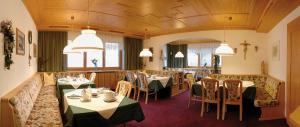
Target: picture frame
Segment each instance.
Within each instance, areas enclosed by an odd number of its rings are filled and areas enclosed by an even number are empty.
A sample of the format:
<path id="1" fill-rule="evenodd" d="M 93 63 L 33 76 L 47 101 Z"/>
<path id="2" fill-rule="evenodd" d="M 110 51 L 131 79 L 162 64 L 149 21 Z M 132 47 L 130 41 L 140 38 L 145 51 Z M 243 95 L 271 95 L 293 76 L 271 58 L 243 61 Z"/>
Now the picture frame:
<path id="1" fill-rule="evenodd" d="M 272 46 L 272 53 L 271 51 L 272 60 L 277 61 L 281 60 L 280 59 L 280 41 L 278 40 L 279 41 L 275 41 Z"/>
<path id="2" fill-rule="evenodd" d="M 19 55 L 25 55 L 25 34 L 17 28 L 16 29 L 16 54 Z"/>
<path id="3" fill-rule="evenodd" d="M 35 57 L 36 59 L 37 55 L 37 49 L 38 51 L 37 46 L 34 42 L 33 44 L 33 57 Z"/>

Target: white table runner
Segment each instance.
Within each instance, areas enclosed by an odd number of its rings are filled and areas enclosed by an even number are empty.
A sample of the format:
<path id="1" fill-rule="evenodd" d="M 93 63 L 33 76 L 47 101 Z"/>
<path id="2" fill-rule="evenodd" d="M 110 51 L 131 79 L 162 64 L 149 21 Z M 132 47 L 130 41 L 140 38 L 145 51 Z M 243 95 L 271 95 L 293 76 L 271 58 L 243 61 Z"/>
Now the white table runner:
<path id="1" fill-rule="evenodd" d="M 150 83 L 154 80 L 156 80 L 160 81 L 163 87 L 165 88 L 170 78 L 171 77 L 160 77 L 158 76 L 154 78 L 153 77 L 147 78 L 148 83 Z"/>
<path id="2" fill-rule="evenodd" d="M 72 91 L 65 94 L 64 99 L 64 112 L 66 112 L 68 108 L 69 104 L 70 105 L 74 106 L 91 110 L 98 112 L 100 115 L 106 119 L 109 119 L 114 113 L 117 109 L 120 104 L 124 98 L 124 96 L 120 95 L 116 96 L 116 101 L 112 102 L 107 102 L 103 101 L 104 96 L 105 95 L 101 94 L 96 98 L 92 98 L 90 102 L 81 102 L 80 99 L 71 99 L 66 96 L 70 96 L 74 94 L 77 95 L 81 95 L 81 93 L 82 89 L 78 89 L 73 91 Z"/>
<path id="3" fill-rule="evenodd" d="M 85 84 L 90 82 L 88 79 L 84 78 L 62 78 L 58 79 L 59 84 L 69 84 L 73 86 L 75 90 L 76 89 L 80 87 L 80 85 Z"/>

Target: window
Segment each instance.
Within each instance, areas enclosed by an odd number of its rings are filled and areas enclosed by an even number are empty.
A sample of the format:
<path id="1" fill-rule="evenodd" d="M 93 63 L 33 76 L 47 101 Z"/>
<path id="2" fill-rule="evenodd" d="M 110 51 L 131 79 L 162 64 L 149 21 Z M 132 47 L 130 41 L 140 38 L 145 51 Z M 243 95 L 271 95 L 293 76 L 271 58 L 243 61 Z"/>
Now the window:
<path id="1" fill-rule="evenodd" d="M 95 66 L 92 62 L 93 58 L 97 60 L 97 67 L 101 69 L 102 68 L 107 68 L 105 67 L 114 68 L 120 68 L 121 66 L 120 61 L 121 55 L 119 48 L 119 43 L 105 43 L 104 45 L 105 50 L 104 51 L 94 52 L 90 52 L 79 54 L 68 54 L 67 59 L 67 67 L 72 69 L 81 69 L 85 70 L 90 69 L 95 67 Z"/>
<path id="2" fill-rule="evenodd" d="M 117 43 L 106 43 L 105 46 L 105 66 L 108 67 L 119 67 L 119 57 L 120 59 L 119 54 L 120 54 L 119 51 L 119 44 Z"/>
<path id="3" fill-rule="evenodd" d="M 83 53 L 79 54 L 75 54 L 76 53 L 72 54 L 68 54 L 67 61 L 67 66 L 71 68 L 77 68 L 84 67 L 84 60 L 83 62 L 84 58 L 84 54 Z"/>
<path id="4" fill-rule="evenodd" d="M 194 67 L 198 66 L 198 60 L 199 62 L 198 58 L 199 58 L 197 54 L 193 51 L 192 50 L 188 50 L 188 66 Z"/>
<path id="5" fill-rule="evenodd" d="M 86 61 L 87 59 L 86 64 L 87 62 L 86 66 L 89 67 L 95 67 L 95 66 L 92 62 L 93 59 L 96 59 L 97 61 L 97 67 L 103 67 L 103 51 L 99 51 L 101 52 L 87 52 L 86 55 L 86 59 L 87 57 Z"/>

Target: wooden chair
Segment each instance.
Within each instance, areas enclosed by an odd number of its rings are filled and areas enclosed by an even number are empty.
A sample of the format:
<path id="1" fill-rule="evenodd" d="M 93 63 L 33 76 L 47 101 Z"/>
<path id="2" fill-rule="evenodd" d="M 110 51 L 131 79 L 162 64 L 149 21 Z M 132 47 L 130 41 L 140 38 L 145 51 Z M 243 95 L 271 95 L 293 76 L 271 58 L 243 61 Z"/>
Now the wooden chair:
<path id="1" fill-rule="evenodd" d="M 195 84 L 195 80 L 193 76 L 193 74 L 188 74 L 187 73 L 185 82 L 188 84 L 190 93 L 189 96 L 188 109 L 190 105 L 191 100 L 192 101 L 196 101 L 194 102 L 198 101 L 202 101 L 202 98 L 199 98 L 202 96 L 199 96 L 193 95 L 192 90 L 192 85 Z"/>
<path id="2" fill-rule="evenodd" d="M 150 84 L 148 84 L 146 75 L 143 73 L 138 73 L 138 89 L 137 102 L 139 99 L 140 94 L 141 90 L 143 92 L 145 92 L 146 96 L 145 104 L 147 104 L 148 100 L 148 96 L 154 94 L 155 94 L 155 102 L 157 99 L 157 93 L 155 91 L 151 91 L 148 86 Z"/>
<path id="3" fill-rule="evenodd" d="M 96 77 L 96 73 L 94 71 L 92 74 L 91 72 L 90 79 L 88 79 L 92 82 L 94 82 Z"/>
<path id="4" fill-rule="evenodd" d="M 127 71 L 125 75 L 126 75 L 127 80 L 132 84 L 132 87 L 131 87 L 134 91 L 133 99 L 136 99 L 137 88 L 136 84 L 137 78 L 135 76 L 134 72 L 130 71 Z"/>
<path id="5" fill-rule="evenodd" d="M 201 80 L 202 90 L 202 101 L 203 99 L 202 104 L 201 113 L 201 117 L 203 117 L 204 107 L 205 103 L 210 104 L 210 103 L 215 104 L 217 104 L 217 119 L 219 119 L 220 109 L 220 91 L 218 90 L 219 86 L 219 81 L 215 79 L 209 79 L 205 78 Z"/>
<path id="6" fill-rule="evenodd" d="M 243 99 L 242 94 L 243 88 L 242 81 L 240 80 L 224 80 L 223 85 L 223 99 L 222 116 L 222 120 L 224 120 L 226 111 L 227 111 L 227 105 L 239 105 L 240 107 L 240 121 L 242 121 L 243 104 L 242 97 Z"/>
<path id="7" fill-rule="evenodd" d="M 202 94 L 200 96 L 194 95 L 193 96 L 192 84 L 189 89 L 190 93 L 189 96 L 188 109 L 192 100 L 193 101 L 196 103 L 197 101 L 201 102 L 199 101 L 203 101 Z M 200 89 L 201 87 L 200 91 L 202 91 L 202 87 L 203 87 L 201 83 L 200 85 Z"/>
<path id="8" fill-rule="evenodd" d="M 121 95 L 126 96 L 129 98 L 130 96 L 131 91 L 132 87 L 132 84 L 130 82 L 124 81 L 119 81 L 116 87 L 115 92 Z"/>

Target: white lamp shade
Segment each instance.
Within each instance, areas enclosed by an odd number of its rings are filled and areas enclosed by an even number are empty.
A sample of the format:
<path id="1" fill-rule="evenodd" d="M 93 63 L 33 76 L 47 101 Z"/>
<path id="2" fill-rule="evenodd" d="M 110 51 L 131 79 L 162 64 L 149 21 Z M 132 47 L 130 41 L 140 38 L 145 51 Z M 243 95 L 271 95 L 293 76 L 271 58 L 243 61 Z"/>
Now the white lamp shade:
<path id="1" fill-rule="evenodd" d="M 68 44 L 64 47 L 63 52 L 63 54 L 67 54 L 78 53 L 82 53 L 78 51 L 74 51 L 72 50 L 74 43 L 73 44 L 71 40 L 68 40 Z"/>
<path id="2" fill-rule="evenodd" d="M 181 52 L 179 51 L 175 54 L 175 58 L 183 58 L 184 56 L 185 55 Z"/>
<path id="3" fill-rule="evenodd" d="M 215 50 L 215 54 L 217 55 L 224 56 L 229 56 L 234 55 L 234 51 L 233 50 L 228 44 L 223 43 Z"/>
<path id="4" fill-rule="evenodd" d="M 85 29 L 86 30 L 82 30 L 80 35 L 75 38 L 73 42 L 74 44 L 72 48 L 73 51 L 88 52 L 99 51 L 103 50 L 103 43 L 101 39 L 96 35 L 96 31 L 95 30 Z"/>
<path id="5" fill-rule="evenodd" d="M 144 49 L 140 52 L 139 56 L 142 57 L 152 57 L 152 51 L 151 53 L 149 49 Z"/>

